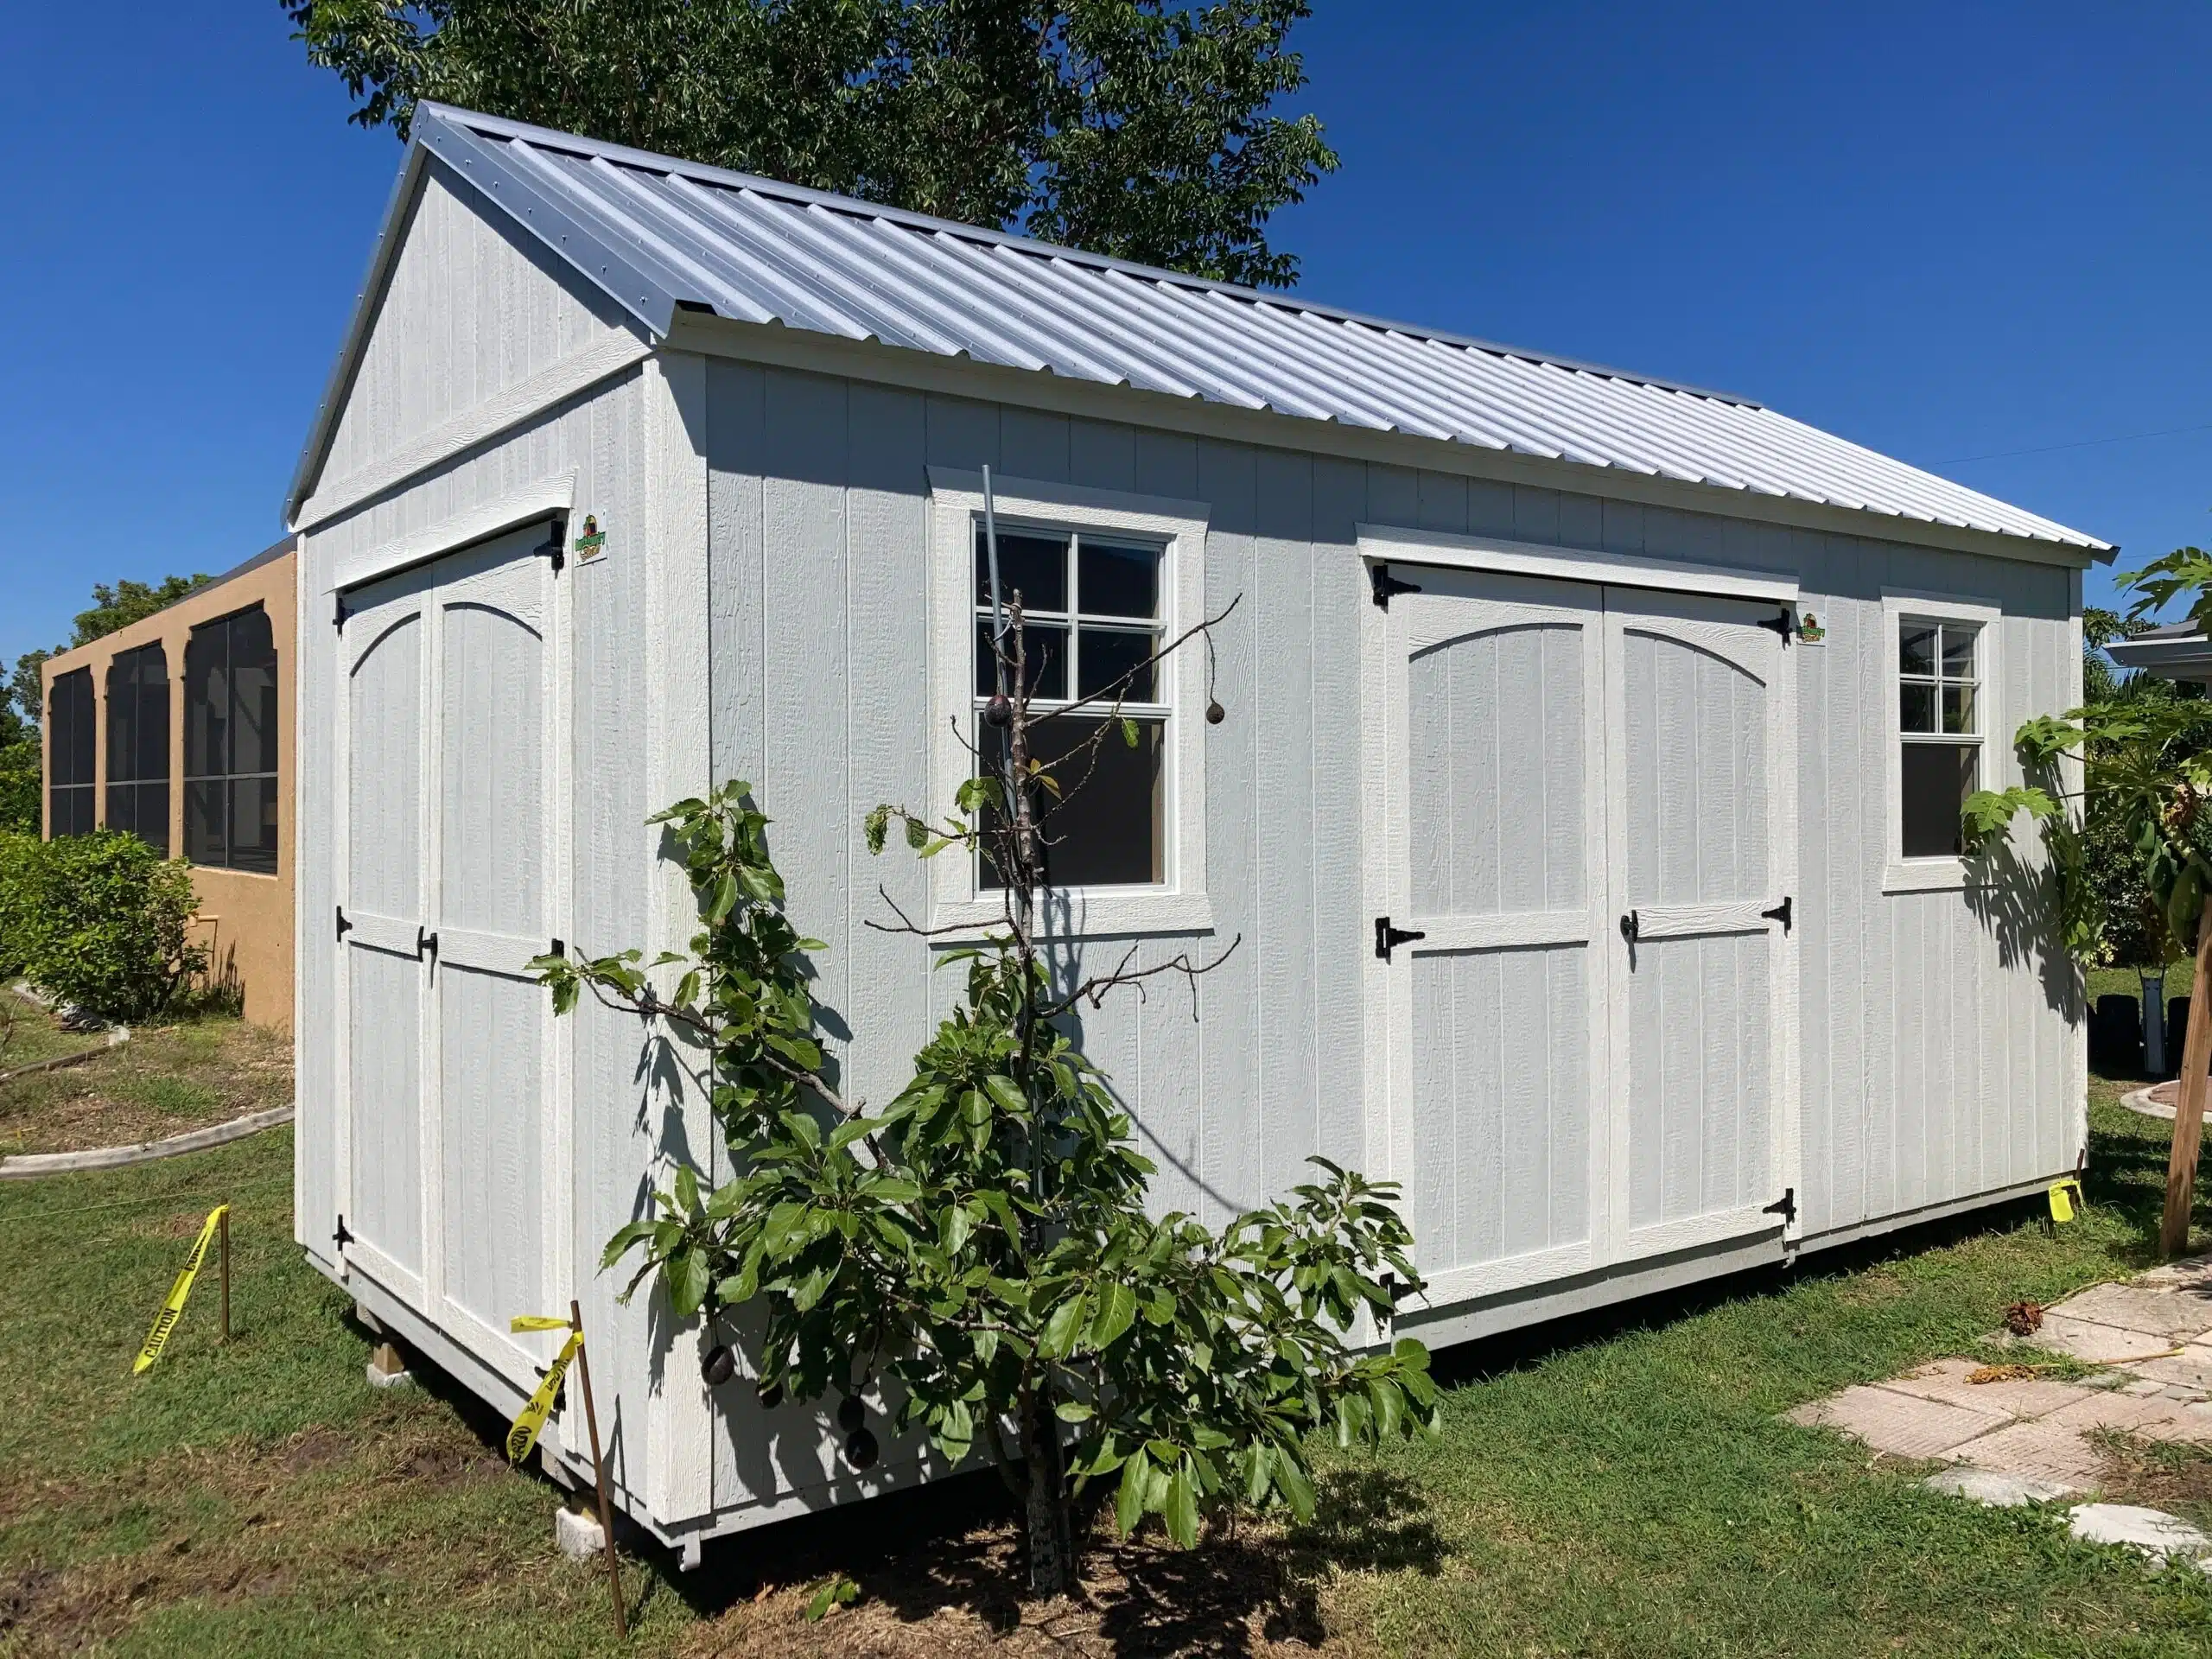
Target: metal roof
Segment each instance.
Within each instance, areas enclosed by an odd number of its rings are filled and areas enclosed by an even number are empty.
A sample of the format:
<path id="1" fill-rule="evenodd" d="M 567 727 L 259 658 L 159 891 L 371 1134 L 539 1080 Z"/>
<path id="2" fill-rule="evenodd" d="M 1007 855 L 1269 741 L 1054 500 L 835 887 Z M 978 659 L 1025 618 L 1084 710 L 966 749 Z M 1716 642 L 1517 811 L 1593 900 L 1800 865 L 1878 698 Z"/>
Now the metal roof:
<path id="1" fill-rule="evenodd" d="M 1748 399 L 1147 267 L 427 103 L 415 115 L 414 148 L 444 160 L 658 337 L 666 337 L 680 308 L 1298 417 L 2109 553 L 2111 544 L 1813 428 Z M 295 487 L 293 510 L 311 479 L 391 247 L 385 245 Z"/>
<path id="2" fill-rule="evenodd" d="M 2191 619 L 2156 626 L 2126 639 L 2113 640 L 2104 647 L 2106 653 L 2124 668 L 2145 671 L 2168 679 L 2212 682 L 2212 644 L 2208 643 L 2203 628 Z"/>

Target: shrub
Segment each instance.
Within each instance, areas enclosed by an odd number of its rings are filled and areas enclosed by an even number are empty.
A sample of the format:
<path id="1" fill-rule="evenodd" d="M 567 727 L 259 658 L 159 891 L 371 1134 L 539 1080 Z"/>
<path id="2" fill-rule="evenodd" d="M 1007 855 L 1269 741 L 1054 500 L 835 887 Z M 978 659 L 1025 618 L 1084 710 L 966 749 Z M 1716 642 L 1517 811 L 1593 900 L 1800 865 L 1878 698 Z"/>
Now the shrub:
<path id="1" fill-rule="evenodd" d="M 37 836 L 0 829 L 0 982 L 12 980 L 28 970 L 29 920 L 35 912 L 34 887 L 42 844 Z"/>
<path id="2" fill-rule="evenodd" d="M 13 887 L 13 897 L 0 893 L 0 925 L 10 936 L 0 953 L 19 956 L 27 977 L 63 1001 L 110 1020 L 142 1020 L 165 1010 L 188 976 L 205 970 L 206 950 L 188 942 L 187 931 L 197 908 L 188 867 L 183 861 L 165 861 L 134 835 L 106 831 L 30 844 L 0 860 L 0 887 Z"/>

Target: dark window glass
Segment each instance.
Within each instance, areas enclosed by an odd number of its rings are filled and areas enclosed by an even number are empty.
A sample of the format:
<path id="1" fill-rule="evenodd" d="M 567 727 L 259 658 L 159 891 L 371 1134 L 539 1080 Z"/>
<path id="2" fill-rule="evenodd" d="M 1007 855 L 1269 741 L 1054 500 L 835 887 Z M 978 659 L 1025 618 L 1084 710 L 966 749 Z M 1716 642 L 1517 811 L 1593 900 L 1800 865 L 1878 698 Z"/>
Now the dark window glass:
<path id="1" fill-rule="evenodd" d="M 1031 696 L 1057 700 L 1066 698 L 1067 631 L 1065 626 L 1025 622 L 1023 632 L 1023 665 Z M 991 620 L 986 615 L 977 620 L 976 695 L 987 697 L 995 693 L 997 666 L 994 660 Z M 1007 690 L 1013 690 L 1013 670 L 1011 661 L 1007 664 Z M 1008 655 L 1013 652 L 1009 630 Z"/>
<path id="2" fill-rule="evenodd" d="M 1158 575 L 1161 555 L 1158 548 L 1123 547 L 1084 540 L 1078 550 L 1078 606 L 1085 614 L 1126 616 L 1150 620 L 1158 615 Z"/>
<path id="3" fill-rule="evenodd" d="M 90 667 L 56 676 L 50 687 L 48 711 L 49 815 L 53 836 L 87 835 L 94 830 L 97 747 L 95 697 Z"/>
<path id="4" fill-rule="evenodd" d="M 1147 702 L 1154 697 L 1155 666 L 1150 661 L 1158 646 L 1157 636 L 1150 632 L 1139 632 L 1086 626 L 1080 630 L 1080 696 L 1103 696 L 1126 702 Z"/>
<path id="5" fill-rule="evenodd" d="M 193 862 L 274 874 L 278 833 L 277 765 L 279 734 L 276 653 L 272 629 L 265 612 L 257 607 L 196 629 L 187 648 L 185 669 L 185 739 L 184 852 Z"/>
<path id="6" fill-rule="evenodd" d="M 1903 855 L 1906 857 L 1935 857 L 1960 855 L 1963 850 L 1961 813 L 1965 798 L 1978 788 L 1979 746 L 1942 743 L 1909 743 L 1903 746 L 1901 776 L 1903 803 Z"/>
<path id="7" fill-rule="evenodd" d="M 1119 721 L 1071 716 L 1045 721 L 1031 729 L 1035 758 L 1046 765 L 1061 789 L 1058 799 L 1040 788 L 1033 799 L 1044 840 L 1046 880 L 1052 887 L 1065 887 L 1158 883 L 1164 880 L 1163 766 L 1165 721 L 1156 718 L 1136 720 L 1138 743 L 1129 747 Z M 982 886 L 992 890 L 1005 887 L 989 854 L 1000 821 L 996 813 L 986 813 Z M 981 727 L 985 755 L 995 765 L 1003 765 L 1003 735 Z"/>
<path id="8" fill-rule="evenodd" d="M 166 856 L 169 849 L 168 808 L 170 691 L 164 650 L 159 643 L 117 655 L 107 673 L 107 766 L 106 822 L 110 828 L 137 834 Z"/>
<path id="9" fill-rule="evenodd" d="M 1001 602 L 1010 601 L 1018 591 L 1027 612 L 1065 612 L 1067 608 L 1067 537 L 1001 531 L 997 537 L 999 572 Z M 991 602 L 988 538 L 979 525 L 976 543 L 976 603 L 987 607 Z"/>

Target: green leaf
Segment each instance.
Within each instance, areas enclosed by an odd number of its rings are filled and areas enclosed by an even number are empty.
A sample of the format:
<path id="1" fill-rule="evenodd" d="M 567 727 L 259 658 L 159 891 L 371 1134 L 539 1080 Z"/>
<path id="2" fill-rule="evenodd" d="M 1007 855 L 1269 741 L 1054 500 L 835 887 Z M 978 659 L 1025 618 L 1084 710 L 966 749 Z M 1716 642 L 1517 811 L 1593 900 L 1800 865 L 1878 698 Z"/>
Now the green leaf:
<path id="1" fill-rule="evenodd" d="M 670 1299 L 672 1311 L 678 1320 L 687 1320 L 697 1313 L 704 1300 L 711 1278 L 711 1266 L 705 1250 L 693 1248 L 671 1258 L 669 1281 Z"/>
<path id="2" fill-rule="evenodd" d="M 834 1606 L 849 1605 L 858 1598 L 859 1587 L 855 1581 L 838 1574 L 822 1585 L 810 1600 L 804 1611 L 804 1618 L 810 1623 L 819 1623 Z"/>
<path id="3" fill-rule="evenodd" d="M 1126 747 L 1134 751 L 1139 745 L 1140 734 L 1137 723 L 1134 719 L 1124 717 L 1120 722 L 1122 734 Z"/>
<path id="4" fill-rule="evenodd" d="M 905 833 L 906 842 L 911 850 L 919 852 L 931 839 L 925 825 L 918 819 L 908 817 L 906 822 Z"/>
<path id="5" fill-rule="evenodd" d="M 1039 1338 L 1039 1351 L 1048 1358 L 1065 1357 L 1072 1350 L 1077 1332 L 1081 1331 L 1089 1306 L 1087 1293 L 1077 1291 L 1059 1302 L 1047 1318 Z"/>
<path id="6" fill-rule="evenodd" d="M 1302 1523 L 1311 1521 L 1315 1510 L 1315 1494 L 1309 1477 L 1295 1448 L 1289 1446 L 1278 1446 L 1274 1452 L 1274 1482 L 1288 1503 L 1296 1519 Z"/>
<path id="7" fill-rule="evenodd" d="M 1060 1401 L 1055 1407 L 1056 1415 L 1060 1421 L 1072 1424 L 1090 1421 L 1095 1414 L 1094 1408 L 1086 1403 L 1072 1401 Z"/>
<path id="8" fill-rule="evenodd" d="M 725 873 L 717 882 L 707 914 L 707 919 L 710 926 L 721 925 L 735 906 L 740 894 L 739 882 L 735 873 Z"/>
<path id="9" fill-rule="evenodd" d="M 1198 1530 L 1198 1517 L 1196 1492 L 1191 1475 L 1186 1468 L 1179 1470 L 1169 1482 L 1163 1515 L 1169 1535 L 1179 1547 L 1187 1548 L 1196 1545 Z"/>
<path id="10" fill-rule="evenodd" d="M 1135 1291 L 1126 1284 L 1116 1283 L 1107 1287 L 1100 1299 L 1090 1333 L 1089 1346 L 1102 1351 L 1109 1346 L 1130 1327 L 1136 1316 L 1137 1301 Z"/>
<path id="11" fill-rule="evenodd" d="M 1122 1478 L 1117 1493 L 1116 1516 L 1118 1531 L 1124 1538 L 1133 1534 L 1146 1510 L 1151 1465 L 1146 1450 L 1141 1446 L 1132 1452 L 1122 1466 Z"/>

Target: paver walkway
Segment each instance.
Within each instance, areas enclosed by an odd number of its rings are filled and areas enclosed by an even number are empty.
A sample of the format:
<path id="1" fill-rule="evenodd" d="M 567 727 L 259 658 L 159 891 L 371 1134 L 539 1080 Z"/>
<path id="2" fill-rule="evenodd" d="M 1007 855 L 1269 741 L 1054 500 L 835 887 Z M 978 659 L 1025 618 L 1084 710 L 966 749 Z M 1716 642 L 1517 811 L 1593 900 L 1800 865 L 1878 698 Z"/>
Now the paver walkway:
<path id="1" fill-rule="evenodd" d="M 2028 1343 L 2104 1369 L 2077 1382 L 2012 1376 L 1964 1359 L 1948 1359 L 1877 1384 L 1851 1387 L 1787 1414 L 1795 1423 L 1841 1429 L 1888 1456 L 1957 1465 L 1931 1484 L 1986 1502 L 2014 1503 L 2096 1492 L 2104 1459 L 2087 1435 L 2103 1428 L 2145 1438 L 2212 1443 L 2212 1255 L 2176 1262 L 2128 1282 L 2095 1285 L 2052 1307 Z M 2175 1521 L 2182 1533 L 2141 1546 L 2164 1554 L 2212 1550 L 2212 1541 Z M 2094 1536 L 2102 1512 L 2120 1506 L 2086 1505 L 2075 1511 L 2078 1533 Z"/>

